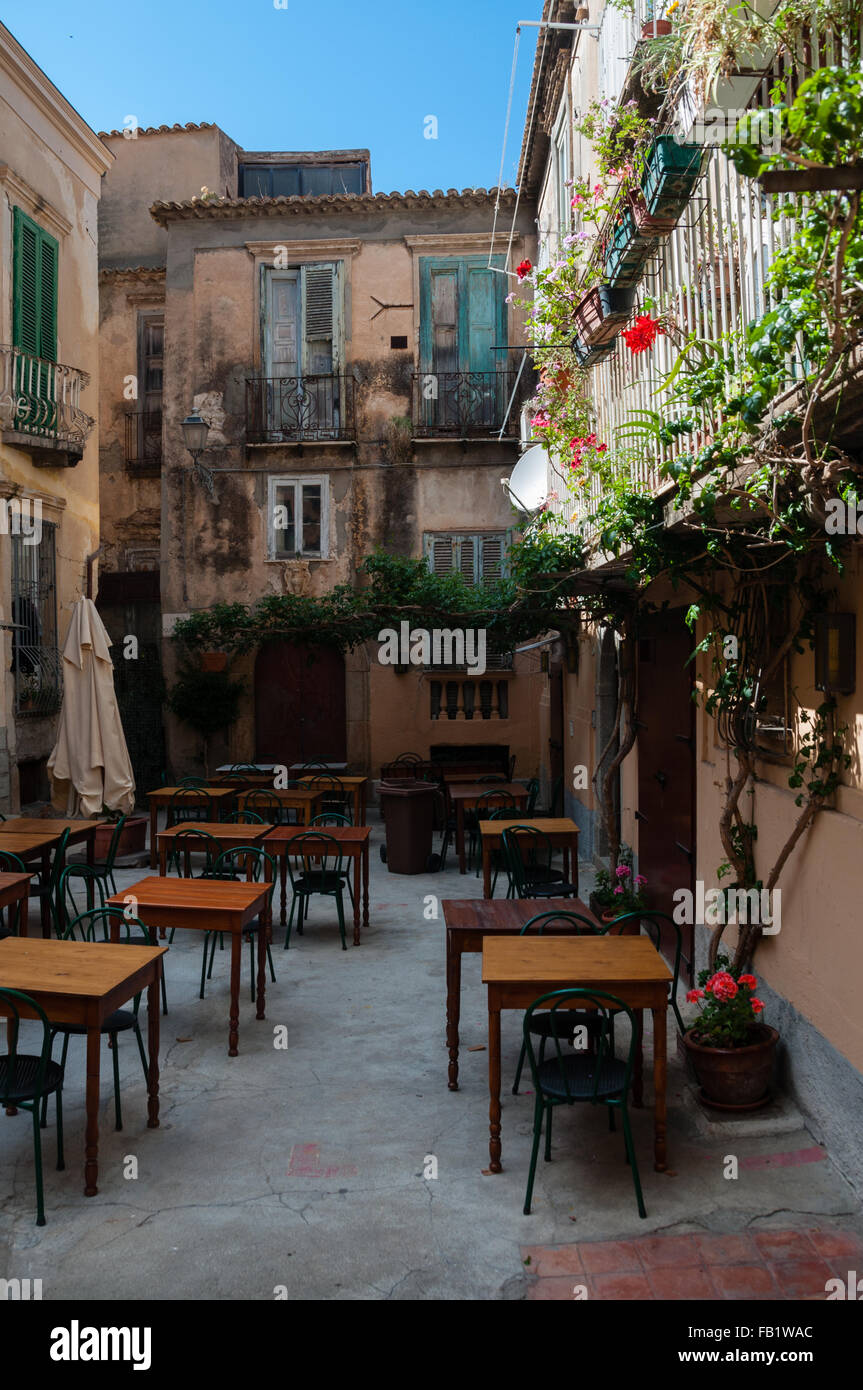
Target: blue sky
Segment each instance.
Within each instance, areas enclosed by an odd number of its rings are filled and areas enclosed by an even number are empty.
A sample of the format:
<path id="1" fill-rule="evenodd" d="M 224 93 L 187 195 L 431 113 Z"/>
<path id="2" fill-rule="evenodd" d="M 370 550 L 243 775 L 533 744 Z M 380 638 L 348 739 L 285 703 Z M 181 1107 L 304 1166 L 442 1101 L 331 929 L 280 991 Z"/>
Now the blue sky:
<path id="1" fill-rule="evenodd" d="M 87 0 L 74 6 L 66 0 L 41 0 L 26 7 L 0 2 L 0 16 L 11 32 L 95 130 L 122 128 L 126 117 L 134 115 L 141 126 L 204 121 L 215 122 L 243 147 L 252 150 L 369 147 L 375 191 L 492 186 L 498 179 L 516 21 L 541 17 L 541 0 L 287 0 L 287 9 L 277 9 L 273 0 L 142 0 Z M 523 30 L 518 75 L 504 181 L 514 182 L 537 31 Z M 437 116 L 438 139 L 424 139 L 424 119 Z"/>

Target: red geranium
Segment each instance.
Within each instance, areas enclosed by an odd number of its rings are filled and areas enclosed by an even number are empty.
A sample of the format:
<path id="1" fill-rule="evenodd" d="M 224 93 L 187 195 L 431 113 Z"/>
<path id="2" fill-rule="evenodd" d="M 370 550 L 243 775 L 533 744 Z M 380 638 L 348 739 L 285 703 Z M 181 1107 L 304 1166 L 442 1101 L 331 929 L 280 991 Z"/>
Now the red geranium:
<path id="1" fill-rule="evenodd" d="M 738 984 L 742 985 L 751 990 L 754 990 L 757 986 L 757 978 L 750 974 L 741 974 L 738 978 Z"/>
<path id="2" fill-rule="evenodd" d="M 519 265 L 516 270 L 519 280 L 523 281 L 533 268 L 531 263 L 528 259 L 524 259 Z"/>
<path id="3" fill-rule="evenodd" d="M 738 994 L 738 985 L 728 972 L 719 971 L 706 982 L 705 989 L 713 994 L 716 1000 L 724 1002 L 733 1000 Z"/>
<path id="4" fill-rule="evenodd" d="M 658 334 L 663 332 L 658 320 L 652 319 L 648 314 L 637 315 L 633 328 L 623 330 L 623 337 L 633 354 L 637 354 L 653 347 Z"/>

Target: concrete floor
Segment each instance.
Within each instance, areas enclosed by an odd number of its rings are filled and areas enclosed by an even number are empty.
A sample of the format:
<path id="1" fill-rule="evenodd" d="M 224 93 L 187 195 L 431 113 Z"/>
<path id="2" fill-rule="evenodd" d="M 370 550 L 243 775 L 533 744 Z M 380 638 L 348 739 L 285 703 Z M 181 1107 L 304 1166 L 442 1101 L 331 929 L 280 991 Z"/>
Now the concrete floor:
<path id="1" fill-rule="evenodd" d="M 504 1088 L 502 1175 L 484 1176 L 488 1161 L 487 1023 L 480 956 L 464 958 L 459 1093 L 446 1089 L 444 923 L 424 918 L 425 898 L 480 897 L 482 880 L 456 872 L 407 878 L 390 875 L 377 856 L 384 829 L 373 814 L 371 925 L 360 948 L 341 952 L 332 902 L 315 905 L 305 933 L 285 953 L 279 928 L 273 949 L 279 983 L 267 987 L 267 1022 L 256 1022 L 248 991 L 248 958 L 244 955 L 239 1057 L 227 1057 L 228 953 L 218 954 L 205 1001 L 198 1000 L 201 937 L 179 932 L 166 962 L 170 1014 L 162 1020 L 160 1129 L 147 1130 L 144 1083 L 132 1038 L 120 1039 L 125 1131 L 115 1133 L 109 1052 L 103 1049 L 99 1195 L 83 1198 L 84 1042 L 72 1041 L 64 1091 L 67 1168 L 56 1173 L 53 1116 L 45 1133 L 46 1227 L 36 1228 L 30 1116 L 0 1117 L 0 1277 L 42 1279 L 44 1299 L 273 1299 L 280 1285 L 291 1299 L 521 1299 L 534 1281 L 519 1247 L 697 1231 L 726 1233 L 802 1227 L 863 1231 L 859 1203 L 826 1154 L 819 1158 L 798 1116 L 782 1105 L 745 1128 L 705 1123 L 671 1041 L 669 1061 L 669 1173 L 653 1172 L 651 1089 L 646 1080 L 645 1108 L 632 1113 L 648 1218 L 639 1221 L 621 1136 L 609 1133 L 604 1112 L 581 1107 L 557 1113 L 552 1164 L 539 1164 L 532 1216 L 522 1215 L 534 1102 L 528 1078 L 516 1099 Z M 504 1016 L 504 1078 L 514 1075 L 520 1028 L 515 1014 Z M 134 868 L 119 875 L 121 889 L 151 871 Z M 724 1177 L 730 1153 L 742 1160 L 737 1180 Z M 274 1028 L 288 1027 L 288 1050 L 274 1047 Z M 425 1178 L 428 1155 L 437 1159 L 437 1179 Z M 139 1176 L 126 1177 L 133 1156 Z"/>

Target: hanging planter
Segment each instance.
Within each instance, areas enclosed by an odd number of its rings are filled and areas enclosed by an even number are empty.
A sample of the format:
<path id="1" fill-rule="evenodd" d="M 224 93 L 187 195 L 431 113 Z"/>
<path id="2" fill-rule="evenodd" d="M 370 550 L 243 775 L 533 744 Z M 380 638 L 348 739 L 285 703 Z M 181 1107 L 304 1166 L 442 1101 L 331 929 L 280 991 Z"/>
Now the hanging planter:
<path id="1" fill-rule="evenodd" d="M 666 19 L 648 20 L 642 24 L 641 39 L 646 40 L 658 37 L 665 37 L 671 35 L 672 31 L 672 23 Z"/>
<path id="2" fill-rule="evenodd" d="M 627 196 L 629 207 L 636 227 L 640 236 L 653 239 L 668 237 L 675 229 L 678 218 L 674 216 L 654 216 L 649 213 L 642 189 L 632 189 Z"/>
<path id="3" fill-rule="evenodd" d="M 592 367 L 612 356 L 617 345 L 618 334 L 612 340 L 596 345 L 590 345 L 577 338 L 573 341 L 573 351 L 580 366 L 587 367 Z"/>
<path id="4" fill-rule="evenodd" d="M 656 249 L 656 238 L 640 235 L 630 206 L 625 205 L 607 243 L 604 264 L 606 279 L 612 289 L 623 289 L 635 286 L 641 277 L 645 263 Z"/>
<path id="5" fill-rule="evenodd" d="M 678 143 L 671 134 L 655 137 L 646 158 L 646 165 L 641 184 L 648 213 L 653 217 L 678 219 L 691 196 L 705 166 L 710 151 L 702 146 Z"/>
<path id="6" fill-rule="evenodd" d="M 634 303 L 634 289 L 611 288 L 607 285 L 599 285 L 591 289 L 580 302 L 575 311 L 574 318 L 579 340 L 584 348 L 613 343 L 623 325 L 629 317 Z"/>

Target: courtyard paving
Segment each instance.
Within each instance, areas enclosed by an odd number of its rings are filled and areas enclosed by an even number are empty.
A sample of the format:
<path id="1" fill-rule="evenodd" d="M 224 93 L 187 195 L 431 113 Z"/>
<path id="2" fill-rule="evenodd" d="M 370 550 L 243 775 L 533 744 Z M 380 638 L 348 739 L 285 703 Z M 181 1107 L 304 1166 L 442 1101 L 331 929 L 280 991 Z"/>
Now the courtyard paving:
<path id="1" fill-rule="evenodd" d="M 0 1277 L 42 1279 L 43 1299 L 379 1299 L 766 1298 L 824 1299 L 826 1281 L 863 1267 L 863 1215 L 852 1188 L 787 1104 L 746 1128 L 705 1123 L 671 1036 L 669 1048 L 669 1172 L 653 1172 L 649 1034 L 646 1040 L 645 1108 L 631 1112 L 648 1217 L 639 1221 L 620 1133 L 609 1133 L 605 1112 L 582 1107 L 557 1112 L 552 1163 L 539 1162 L 532 1216 L 521 1214 L 532 1130 L 533 1095 L 527 1077 L 517 1098 L 508 1093 L 519 1050 L 519 1019 L 503 1015 L 503 1173 L 488 1176 L 487 1018 L 479 955 L 463 959 L 460 1091 L 447 1090 L 444 922 L 424 915 L 430 899 L 481 896 L 481 879 L 456 871 L 407 878 L 389 874 L 377 855 L 384 829 L 372 810 L 371 923 L 360 947 L 341 952 L 332 902 L 315 903 L 305 934 L 283 951 L 283 929 L 275 931 L 276 985 L 267 984 L 267 1021 L 255 1021 L 244 954 L 239 1057 L 227 1057 L 228 952 L 218 953 L 205 1000 L 198 999 L 202 938 L 179 931 L 166 961 L 169 1015 L 162 1020 L 160 1129 L 147 1130 L 144 1084 L 133 1040 L 120 1038 L 125 1131 L 114 1131 L 110 1054 L 103 1050 L 99 1195 L 83 1198 L 84 1044 L 72 1040 L 64 1092 L 67 1167 L 55 1172 L 53 1110 L 45 1137 L 46 1227 L 36 1228 L 30 1118 L 0 1118 Z M 122 869 L 121 890 L 151 870 Z M 288 1049 L 275 1046 L 280 1026 L 288 1028 Z"/>

